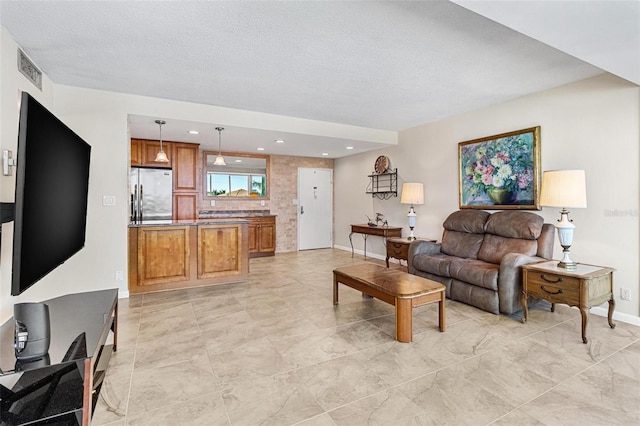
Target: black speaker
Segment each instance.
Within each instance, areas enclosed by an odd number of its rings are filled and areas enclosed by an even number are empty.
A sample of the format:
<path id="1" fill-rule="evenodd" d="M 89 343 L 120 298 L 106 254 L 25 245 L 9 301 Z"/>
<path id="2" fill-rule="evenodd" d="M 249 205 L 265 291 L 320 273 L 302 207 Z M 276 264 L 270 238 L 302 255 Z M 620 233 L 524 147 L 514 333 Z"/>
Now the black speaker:
<path id="1" fill-rule="evenodd" d="M 47 304 L 41 303 L 20 303 L 14 305 L 14 320 L 15 324 L 14 343 L 16 360 L 27 360 L 42 357 L 48 353 L 50 342 L 50 327 L 49 308 Z"/>

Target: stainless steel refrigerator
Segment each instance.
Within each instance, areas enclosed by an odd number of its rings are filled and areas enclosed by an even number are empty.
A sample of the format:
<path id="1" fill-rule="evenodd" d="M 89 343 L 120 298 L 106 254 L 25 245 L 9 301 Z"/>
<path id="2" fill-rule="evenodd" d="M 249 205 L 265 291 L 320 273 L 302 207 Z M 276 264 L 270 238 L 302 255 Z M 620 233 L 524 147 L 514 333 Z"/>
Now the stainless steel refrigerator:
<path id="1" fill-rule="evenodd" d="M 172 171 L 168 169 L 140 168 L 132 167 L 130 177 L 131 190 L 130 201 L 131 222 L 139 222 L 153 220 L 172 220 Z"/>

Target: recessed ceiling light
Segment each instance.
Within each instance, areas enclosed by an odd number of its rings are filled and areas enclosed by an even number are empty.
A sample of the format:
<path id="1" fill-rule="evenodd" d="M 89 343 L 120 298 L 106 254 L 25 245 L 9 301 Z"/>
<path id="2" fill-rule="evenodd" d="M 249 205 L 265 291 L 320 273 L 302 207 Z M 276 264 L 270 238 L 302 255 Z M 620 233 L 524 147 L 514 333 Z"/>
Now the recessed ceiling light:
<path id="1" fill-rule="evenodd" d="M 283 143 L 285 143 L 285 141 L 281 139 L 278 139 L 274 140 L 274 142 L 282 144 Z"/>
<path id="2" fill-rule="evenodd" d="M 355 148 L 352 146 L 347 146 L 346 149 L 348 150 L 352 150 Z"/>
<path id="3" fill-rule="evenodd" d="M 257 150 L 260 151 L 264 151 L 265 148 L 261 147 L 258 147 Z"/>
<path id="4" fill-rule="evenodd" d="M 195 130 L 191 130 L 187 132 L 190 134 L 195 135 L 199 134 L 199 131 Z"/>
<path id="5" fill-rule="evenodd" d="M 240 163 L 243 161 L 240 159 L 236 159 L 235 161 L 236 163 Z"/>
<path id="6" fill-rule="evenodd" d="M 321 154 L 323 155 L 321 156 L 328 156 L 329 154 L 325 152 Z"/>

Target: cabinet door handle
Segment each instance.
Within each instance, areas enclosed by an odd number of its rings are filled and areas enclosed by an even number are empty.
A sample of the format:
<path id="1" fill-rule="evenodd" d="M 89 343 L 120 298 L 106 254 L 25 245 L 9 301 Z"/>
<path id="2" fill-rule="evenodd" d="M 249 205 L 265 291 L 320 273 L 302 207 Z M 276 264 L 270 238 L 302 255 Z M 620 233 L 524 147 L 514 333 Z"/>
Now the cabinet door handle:
<path id="1" fill-rule="evenodd" d="M 541 289 L 544 291 L 549 294 L 554 294 L 552 295 L 561 294 L 563 293 L 563 289 L 559 289 L 556 291 L 555 292 L 547 290 L 543 284 L 541 287 Z"/>
<path id="2" fill-rule="evenodd" d="M 541 273 L 540 278 L 549 283 L 559 283 L 563 282 L 563 278 L 561 277 L 559 277 L 556 279 L 555 280 L 549 279 L 543 274 L 542 275 Z"/>

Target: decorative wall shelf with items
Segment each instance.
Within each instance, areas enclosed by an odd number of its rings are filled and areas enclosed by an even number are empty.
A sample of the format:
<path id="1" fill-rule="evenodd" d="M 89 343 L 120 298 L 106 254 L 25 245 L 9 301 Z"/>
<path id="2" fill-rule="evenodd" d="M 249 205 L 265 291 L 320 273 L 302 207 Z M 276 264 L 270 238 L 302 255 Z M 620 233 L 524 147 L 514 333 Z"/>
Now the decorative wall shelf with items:
<path id="1" fill-rule="evenodd" d="M 374 173 L 369 175 L 368 176 L 370 180 L 366 193 L 370 194 L 374 197 L 385 200 L 393 197 L 397 197 L 397 168 L 392 170 L 389 167 L 389 159 L 385 156 L 379 156 L 376 160 L 374 167 Z"/>

